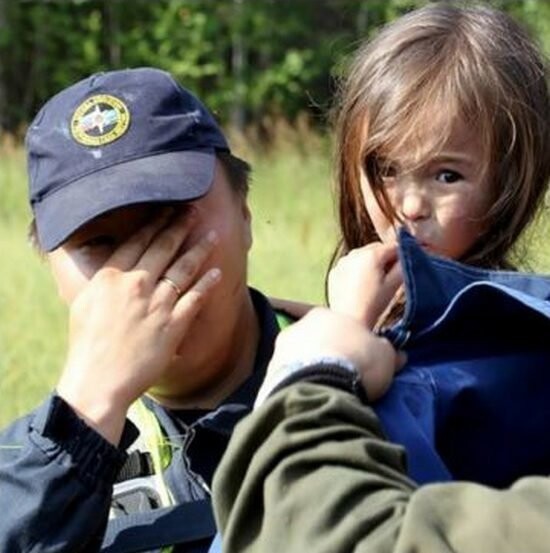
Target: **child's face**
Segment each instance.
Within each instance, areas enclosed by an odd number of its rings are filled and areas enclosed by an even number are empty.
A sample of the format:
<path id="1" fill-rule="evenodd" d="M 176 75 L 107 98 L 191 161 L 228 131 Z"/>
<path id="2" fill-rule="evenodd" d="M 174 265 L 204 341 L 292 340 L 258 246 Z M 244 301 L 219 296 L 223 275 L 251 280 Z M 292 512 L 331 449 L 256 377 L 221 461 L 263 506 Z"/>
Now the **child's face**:
<path id="1" fill-rule="evenodd" d="M 491 199 L 490 181 L 484 174 L 483 149 L 477 134 L 465 125 L 457 122 L 450 136 L 437 155 L 426 159 L 409 170 L 400 159 L 387 160 L 387 169 L 382 177 L 383 185 L 391 207 L 404 226 L 418 241 L 423 248 L 433 253 L 457 259 L 470 249 L 484 230 L 483 217 L 487 212 Z M 383 212 L 374 194 L 367 177 L 363 171 L 361 179 L 361 187 L 366 209 L 381 240 L 387 243 L 395 240 L 396 225 Z"/>

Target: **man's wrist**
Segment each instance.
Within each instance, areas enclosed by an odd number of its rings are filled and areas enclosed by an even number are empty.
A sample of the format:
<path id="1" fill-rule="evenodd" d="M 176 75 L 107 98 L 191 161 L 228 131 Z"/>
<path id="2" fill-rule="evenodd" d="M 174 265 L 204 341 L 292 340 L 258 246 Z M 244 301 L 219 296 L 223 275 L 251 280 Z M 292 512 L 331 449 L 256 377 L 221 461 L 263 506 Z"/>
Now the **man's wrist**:
<path id="1" fill-rule="evenodd" d="M 85 423 L 93 429 L 114 446 L 118 446 L 124 427 L 129 406 L 124 402 L 117 401 L 113 398 L 107 397 L 94 393 L 74 393 L 72 390 L 60 385 L 56 392 L 59 397 L 64 400 Z"/>
<path id="2" fill-rule="evenodd" d="M 31 428 L 30 439 L 48 458 L 64 464 L 68 463 L 77 471 L 80 480 L 84 482 L 93 489 L 100 485 L 110 486 L 127 457 L 126 449 L 137 439 L 139 432 L 130 420 L 126 420 L 119 446 L 115 447 L 79 416 L 77 412 L 61 397 L 55 394 L 37 409 L 31 422 Z"/>

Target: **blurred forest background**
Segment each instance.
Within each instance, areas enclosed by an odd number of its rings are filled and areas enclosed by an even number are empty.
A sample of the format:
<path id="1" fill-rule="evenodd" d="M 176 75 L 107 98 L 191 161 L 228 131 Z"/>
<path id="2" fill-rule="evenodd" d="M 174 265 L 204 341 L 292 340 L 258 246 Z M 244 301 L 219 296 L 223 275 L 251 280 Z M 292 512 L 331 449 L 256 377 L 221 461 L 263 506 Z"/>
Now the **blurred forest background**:
<path id="1" fill-rule="evenodd" d="M 254 244 L 250 260 L 250 282 L 268 294 L 313 302 L 323 302 L 323 276 L 336 239 L 331 193 L 331 144 L 327 114 L 348 55 L 383 24 L 427 1 L 417 0 L 0 0 L 0 250 L 1 254 L 0 305 L 0 426 L 32 406 L 51 388 L 62 365 L 66 331 L 66 310 L 58 299 L 47 266 L 25 241 L 29 212 L 26 202 L 26 178 L 22 141 L 27 125 L 39 108 L 54 93 L 89 74 L 103 70 L 149 65 L 166 69 L 207 104 L 225 128 L 235 153 L 252 162 L 254 172 L 250 201 L 253 214 Z M 495 0 L 484 2 L 504 10 L 522 22 L 539 41 L 546 54 L 550 53 L 550 0 Z M 550 271 L 549 218 L 544 216 L 526 237 L 528 267 L 543 271 Z"/>
<path id="2" fill-rule="evenodd" d="M 334 80 L 346 55 L 381 25 L 401 14 L 427 2 L 416 0 L 55 0 L 0 0 L 0 126 L 4 131 L 19 134 L 43 102 L 65 86 L 91 73 L 107 69 L 151 65 L 168 70 L 179 80 L 198 94 L 223 122 L 242 129 L 251 124 L 262 127 L 270 116 L 292 121 L 307 112 L 316 125 L 323 125 L 333 91 Z M 487 3 L 505 10 L 527 25 L 548 51 L 550 47 L 550 2 L 546 0 L 495 0 Z"/>

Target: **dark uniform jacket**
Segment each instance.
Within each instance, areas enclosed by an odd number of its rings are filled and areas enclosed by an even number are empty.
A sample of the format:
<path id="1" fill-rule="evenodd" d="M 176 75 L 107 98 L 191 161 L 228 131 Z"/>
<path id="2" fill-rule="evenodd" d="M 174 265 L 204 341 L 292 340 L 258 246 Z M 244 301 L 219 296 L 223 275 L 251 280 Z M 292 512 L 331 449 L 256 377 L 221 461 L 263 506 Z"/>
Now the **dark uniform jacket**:
<path id="1" fill-rule="evenodd" d="M 261 335 L 252 376 L 214 411 L 169 411 L 145 397 L 145 405 L 153 411 L 172 448 L 170 463 L 163 476 L 179 507 L 155 509 L 149 503 L 146 486 L 129 496 L 130 501 L 117 503 L 118 516 L 108 521 L 114 484 L 117 479 L 126 487 L 133 478 L 147 476 L 147 464 L 130 455 L 135 463 L 129 463 L 126 450 L 138 436 L 137 428 L 128 420 L 119 448 L 115 448 L 82 421 L 61 398 L 53 394 L 36 411 L 10 425 L 0 436 L 0 553 L 50 553 L 159 551 L 159 543 L 184 543 L 176 546 L 175 552 L 207 551 L 215 530 L 211 508 L 209 488 L 214 470 L 225 449 L 235 424 L 250 410 L 266 369 L 279 328 L 275 313 L 262 295 L 252 289 L 252 295 L 260 323 Z"/>

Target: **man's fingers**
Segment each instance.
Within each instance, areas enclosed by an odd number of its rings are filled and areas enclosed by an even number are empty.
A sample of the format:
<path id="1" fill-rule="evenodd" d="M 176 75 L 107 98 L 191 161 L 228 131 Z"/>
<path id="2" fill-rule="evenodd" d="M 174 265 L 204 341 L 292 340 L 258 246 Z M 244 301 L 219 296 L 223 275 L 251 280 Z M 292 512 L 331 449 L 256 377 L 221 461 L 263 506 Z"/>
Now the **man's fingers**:
<path id="1" fill-rule="evenodd" d="M 222 271 L 218 268 L 212 268 L 199 278 L 196 283 L 181 296 L 174 307 L 173 314 L 173 320 L 180 333 L 184 333 L 192 321 L 199 311 L 207 295 L 220 281 L 222 277 Z"/>
<path id="2" fill-rule="evenodd" d="M 160 277 L 165 271 L 172 261 L 185 240 L 188 237 L 194 222 L 193 211 L 185 211 L 180 213 L 164 228 L 157 233 L 152 240 L 149 247 L 144 251 L 141 257 L 135 266 L 135 270 L 143 270 L 148 274 L 152 282 L 157 282 Z"/>
<path id="3" fill-rule="evenodd" d="M 161 290 L 163 294 L 167 293 L 174 297 L 175 301 L 188 290 L 195 280 L 205 262 L 213 251 L 219 240 L 215 231 L 211 231 L 195 245 L 178 258 L 165 270 L 164 274 L 160 277 L 158 286 Z"/>
<path id="4" fill-rule="evenodd" d="M 125 242 L 116 249 L 107 261 L 104 266 L 124 271 L 132 269 L 150 245 L 154 237 L 167 223 L 174 210 L 170 207 L 166 207 L 149 223 L 138 230 Z"/>
<path id="5" fill-rule="evenodd" d="M 277 311 L 281 311 L 287 314 L 296 319 L 299 319 L 303 317 L 311 310 L 316 306 L 313 304 L 297 301 L 274 297 L 269 297 L 269 301 L 273 308 Z"/>

